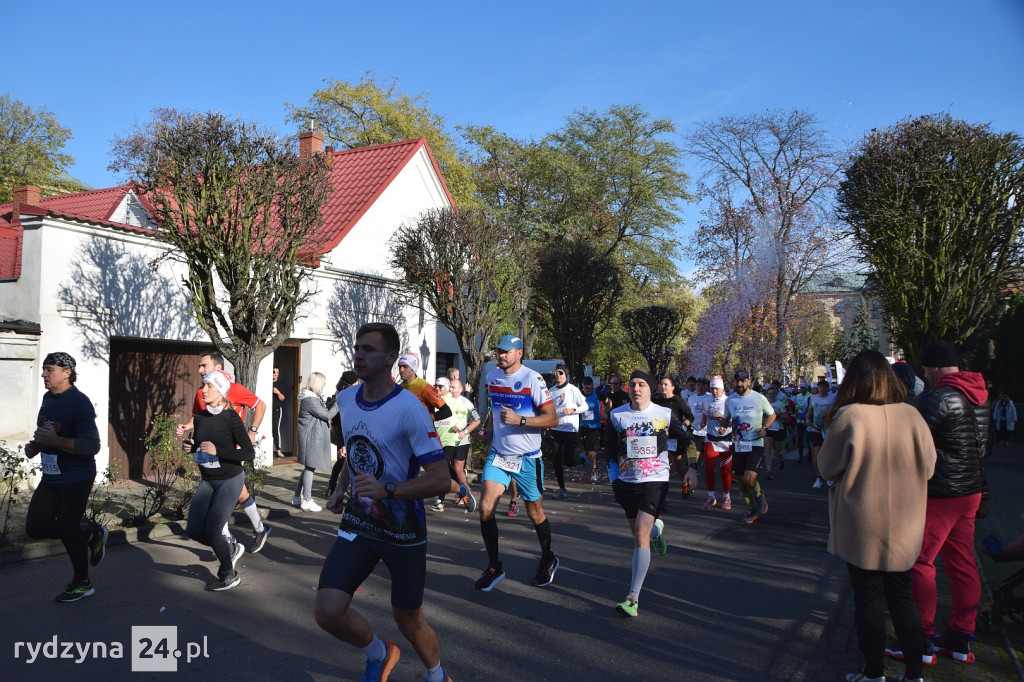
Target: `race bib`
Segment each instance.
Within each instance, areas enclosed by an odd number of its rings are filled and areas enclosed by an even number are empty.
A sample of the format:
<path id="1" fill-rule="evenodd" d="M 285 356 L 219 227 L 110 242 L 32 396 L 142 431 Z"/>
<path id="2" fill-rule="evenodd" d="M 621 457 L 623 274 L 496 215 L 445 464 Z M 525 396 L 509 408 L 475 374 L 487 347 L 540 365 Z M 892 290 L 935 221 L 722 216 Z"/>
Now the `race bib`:
<path id="1" fill-rule="evenodd" d="M 201 451 L 197 451 L 194 456 L 194 461 L 200 466 L 206 468 L 220 468 L 219 458 L 215 455 L 211 455 Z"/>
<path id="2" fill-rule="evenodd" d="M 588 410 L 582 414 L 582 420 L 585 421 L 593 421 L 594 419 L 594 415 L 593 411 Z"/>
<path id="3" fill-rule="evenodd" d="M 630 436 L 626 438 L 627 448 L 627 458 L 632 459 L 642 459 L 658 457 L 657 436 Z"/>
<path id="4" fill-rule="evenodd" d="M 42 474 L 58 475 L 61 474 L 57 461 L 58 456 L 54 454 L 41 453 Z"/>
<path id="5" fill-rule="evenodd" d="M 491 463 L 501 470 L 511 473 L 520 473 L 523 461 L 523 455 L 504 455 L 496 452 Z"/>
<path id="6" fill-rule="evenodd" d="M 678 444 L 677 439 L 667 439 L 667 450 L 671 452 L 676 452 L 678 448 Z"/>
<path id="7" fill-rule="evenodd" d="M 748 440 L 739 439 L 734 442 L 734 452 L 752 452 L 752 442 Z"/>

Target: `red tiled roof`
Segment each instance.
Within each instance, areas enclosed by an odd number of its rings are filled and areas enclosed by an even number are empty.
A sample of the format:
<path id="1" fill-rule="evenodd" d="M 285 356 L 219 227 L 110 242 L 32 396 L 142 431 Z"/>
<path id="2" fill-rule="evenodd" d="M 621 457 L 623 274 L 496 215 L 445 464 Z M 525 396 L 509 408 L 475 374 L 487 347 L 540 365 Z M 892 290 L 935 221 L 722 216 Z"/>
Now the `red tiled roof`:
<path id="1" fill-rule="evenodd" d="M 425 148 L 450 202 L 454 204 L 425 138 L 334 152 L 329 177 L 334 190 L 323 210 L 324 220 L 319 236 L 325 252 L 334 249 L 419 150 Z M 22 204 L 20 213 L 69 218 L 135 232 L 150 232 L 145 229 L 110 220 L 111 216 L 132 185 L 114 187 L 44 198 L 34 206 Z M 17 277 L 20 273 L 21 247 L 21 224 L 12 218 L 12 204 L 0 205 L 0 278 Z"/>

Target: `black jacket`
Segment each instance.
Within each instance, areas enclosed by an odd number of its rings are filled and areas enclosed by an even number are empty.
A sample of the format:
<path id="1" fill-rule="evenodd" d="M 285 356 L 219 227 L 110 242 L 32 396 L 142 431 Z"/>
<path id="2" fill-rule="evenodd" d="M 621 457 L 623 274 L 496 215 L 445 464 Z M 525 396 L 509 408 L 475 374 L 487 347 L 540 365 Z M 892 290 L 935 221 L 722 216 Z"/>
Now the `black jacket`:
<path id="1" fill-rule="evenodd" d="M 979 392 L 977 386 L 967 386 L 975 400 L 984 400 L 979 405 L 970 400 L 963 390 L 951 385 L 940 385 L 923 392 L 916 405 L 932 432 L 937 455 L 934 476 L 928 481 L 928 497 L 933 498 L 948 498 L 963 497 L 981 492 L 984 483 L 983 462 L 989 449 L 989 433 L 990 411 L 983 382 Z"/>

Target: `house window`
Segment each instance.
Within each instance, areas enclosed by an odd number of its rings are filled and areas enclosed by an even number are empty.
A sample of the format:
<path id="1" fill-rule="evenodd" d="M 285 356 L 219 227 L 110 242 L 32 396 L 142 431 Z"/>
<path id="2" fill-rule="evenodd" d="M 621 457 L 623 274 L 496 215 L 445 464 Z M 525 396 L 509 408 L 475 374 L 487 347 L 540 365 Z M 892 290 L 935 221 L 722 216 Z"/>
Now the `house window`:
<path id="1" fill-rule="evenodd" d="M 880 303 L 876 300 L 872 301 L 871 308 L 871 319 L 878 319 L 880 316 Z"/>
<path id="2" fill-rule="evenodd" d="M 842 317 L 845 312 L 846 306 L 845 302 L 839 302 L 835 304 L 834 310 L 834 314 L 838 317 Z"/>
<path id="3" fill-rule="evenodd" d="M 442 377 L 446 375 L 448 370 L 453 367 L 458 367 L 457 360 L 457 354 L 453 353 L 448 353 L 438 352 L 435 357 L 436 367 L 436 377 Z"/>

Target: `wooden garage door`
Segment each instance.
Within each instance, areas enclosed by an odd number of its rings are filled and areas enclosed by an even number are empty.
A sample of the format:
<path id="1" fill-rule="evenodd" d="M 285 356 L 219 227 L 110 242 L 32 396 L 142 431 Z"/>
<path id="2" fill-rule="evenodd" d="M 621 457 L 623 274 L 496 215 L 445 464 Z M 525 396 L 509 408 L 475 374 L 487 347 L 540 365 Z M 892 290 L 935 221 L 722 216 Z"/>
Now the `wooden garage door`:
<path id="1" fill-rule="evenodd" d="M 108 441 L 110 446 L 110 458 L 118 467 L 118 478 L 138 479 L 146 476 L 151 472 L 143 441 L 149 432 L 155 414 L 177 414 L 179 422 L 187 421 L 191 413 L 192 402 L 199 383 L 197 368 L 200 356 L 213 350 L 209 344 L 152 341 L 127 338 L 111 338 L 111 347 Z"/>

